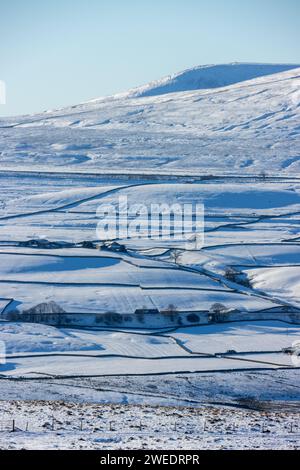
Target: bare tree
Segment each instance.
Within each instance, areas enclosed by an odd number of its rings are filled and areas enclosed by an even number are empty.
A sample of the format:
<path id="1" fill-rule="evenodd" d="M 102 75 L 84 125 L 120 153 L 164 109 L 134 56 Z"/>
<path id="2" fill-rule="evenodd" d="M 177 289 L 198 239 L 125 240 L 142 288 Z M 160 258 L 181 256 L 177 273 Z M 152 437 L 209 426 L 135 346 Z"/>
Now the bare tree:
<path id="1" fill-rule="evenodd" d="M 215 303 L 211 306 L 210 311 L 215 314 L 225 313 L 227 310 L 226 306 L 221 303 Z"/>
<path id="2" fill-rule="evenodd" d="M 265 181 L 267 177 L 267 174 L 265 170 L 263 170 L 259 173 L 261 174 L 259 175 L 262 180 Z"/>
<path id="3" fill-rule="evenodd" d="M 177 265 L 180 263 L 180 259 L 182 255 L 182 251 L 178 249 L 173 249 L 170 254 L 170 258 L 172 262 Z"/>
<path id="4" fill-rule="evenodd" d="M 163 312 L 160 313 L 167 315 L 171 315 L 177 313 L 177 307 L 173 304 L 169 304 L 168 307 L 161 311 Z"/>

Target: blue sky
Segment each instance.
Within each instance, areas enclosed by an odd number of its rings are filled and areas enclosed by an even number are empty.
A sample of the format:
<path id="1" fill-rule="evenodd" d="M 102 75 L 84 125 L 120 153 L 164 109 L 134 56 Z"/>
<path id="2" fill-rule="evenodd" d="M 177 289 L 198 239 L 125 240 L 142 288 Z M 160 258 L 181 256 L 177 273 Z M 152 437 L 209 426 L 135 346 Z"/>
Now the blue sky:
<path id="1" fill-rule="evenodd" d="M 7 89 L 7 105 L 0 105 L 0 115 L 30 113 L 76 103 L 100 96 L 116 93 L 161 77 L 196 65 L 237 61 L 274 62 L 300 63 L 300 0 L 86 0 L 0 0 L 0 79 L 5 80 Z"/>

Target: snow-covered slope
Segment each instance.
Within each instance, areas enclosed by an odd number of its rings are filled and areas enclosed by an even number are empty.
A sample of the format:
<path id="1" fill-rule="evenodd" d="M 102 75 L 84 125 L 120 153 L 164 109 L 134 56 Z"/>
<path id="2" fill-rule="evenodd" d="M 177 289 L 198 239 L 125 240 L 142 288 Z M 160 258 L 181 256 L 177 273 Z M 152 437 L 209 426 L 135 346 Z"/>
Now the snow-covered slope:
<path id="1" fill-rule="evenodd" d="M 294 69 L 298 65 L 278 64 L 265 64 L 243 63 L 233 63 L 231 64 L 226 64 L 199 66 L 168 76 L 156 81 L 151 82 L 146 85 L 129 91 L 127 96 L 154 96 L 169 93 L 206 89 L 217 88 L 226 86 L 264 76 L 270 75 Z"/>
<path id="2" fill-rule="evenodd" d="M 196 68 L 161 81 L 120 95 L 99 99 L 67 108 L 50 112 L 0 121 L 1 168 L 30 168 L 85 171 L 120 170 L 162 170 L 169 173 L 177 171 L 217 172 L 256 173 L 265 170 L 271 173 L 285 172 L 290 173 L 300 172 L 300 67 L 284 65 L 231 64 L 220 66 Z"/>

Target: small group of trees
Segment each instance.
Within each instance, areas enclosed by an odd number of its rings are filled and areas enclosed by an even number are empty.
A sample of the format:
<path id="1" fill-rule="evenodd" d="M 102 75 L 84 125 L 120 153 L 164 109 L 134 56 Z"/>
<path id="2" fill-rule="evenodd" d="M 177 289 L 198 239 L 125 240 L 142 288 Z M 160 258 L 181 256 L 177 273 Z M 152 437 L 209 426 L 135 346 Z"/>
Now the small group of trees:
<path id="1" fill-rule="evenodd" d="M 224 274 L 224 277 L 229 281 L 233 282 L 237 282 L 237 277 L 238 273 L 233 269 L 231 268 L 227 268 Z"/>
<path id="2" fill-rule="evenodd" d="M 227 268 L 224 274 L 224 276 L 228 281 L 243 285 L 243 286 L 247 287 L 251 287 L 250 281 L 249 280 L 245 274 L 234 270 L 233 268 Z"/>
<path id="3" fill-rule="evenodd" d="M 210 307 L 209 314 L 209 320 L 212 322 L 218 322 L 225 321 L 228 317 L 229 311 L 227 307 L 221 303 L 215 303 Z"/>

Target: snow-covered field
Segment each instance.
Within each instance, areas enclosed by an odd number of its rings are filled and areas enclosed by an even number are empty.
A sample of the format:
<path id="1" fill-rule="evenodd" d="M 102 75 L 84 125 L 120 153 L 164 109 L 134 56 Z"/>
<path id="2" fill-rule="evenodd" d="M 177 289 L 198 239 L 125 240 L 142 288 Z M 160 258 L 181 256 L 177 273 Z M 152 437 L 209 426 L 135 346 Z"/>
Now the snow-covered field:
<path id="1" fill-rule="evenodd" d="M 300 379 L 298 358 L 282 351 L 300 342 L 299 276 L 300 272 L 300 112 L 300 67 L 296 65 L 231 64 L 220 66 L 197 67 L 125 93 L 50 112 L 0 120 L 0 342 L 6 350 L 6 362 L 0 365 L 0 390 L 2 400 L 40 400 L 29 403 L 0 401 L 0 421 L 12 420 L 17 413 L 21 431 L 0 434 L 0 447 L 127 448 L 232 448 L 299 448 L 299 436 L 291 423 L 296 424 L 299 400 Z M 160 237 L 161 221 L 152 222 L 153 237 L 148 236 L 149 214 L 139 210 L 139 232 L 128 237 L 118 232 L 124 221 L 120 197 L 131 207 L 143 204 L 192 204 L 192 217 L 196 218 L 195 204 L 205 204 L 203 247 L 197 245 L 192 221 L 181 237 L 173 226 L 169 238 Z M 237 409 L 201 408 L 194 412 L 179 406 L 223 405 L 248 406 L 263 402 L 268 415 Z M 111 207 L 105 235 L 98 236 L 99 206 Z M 132 434 L 130 425 L 145 421 L 145 427 Z M 178 430 L 170 430 L 170 418 L 178 417 Z M 115 431 L 106 429 L 116 418 L 121 426 Z M 174 406 L 178 409 L 160 408 L 154 410 L 150 405 Z M 78 433 L 78 423 L 84 415 L 84 429 Z M 209 424 L 205 432 L 202 427 L 203 415 Z M 153 313 L 133 314 L 144 308 Z M 63 427 L 69 413 L 71 424 Z M 55 430 L 50 429 L 54 412 Z M 62 399 L 60 406 L 49 401 Z M 114 214 L 120 217 L 114 226 Z"/>
<path id="2" fill-rule="evenodd" d="M 179 449 L 183 450 L 218 449 L 282 449 L 297 450 L 300 446 L 299 412 L 291 413 L 287 411 L 263 413 L 245 410 L 215 407 L 205 407 L 198 409 L 171 407 L 166 408 L 149 406 L 103 405 L 81 404 L 54 402 L 4 402 L 0 402 L 0 449 L 97 449 Z M 13 418 L 15 420 L 16 432 L 11 432 Z"/>
<path id="3" fill-rule="evenodd" d="M 255 288 L 266 290 L 272 294 L 272 295 L 279 296 L 284 299 L 285 298 L 292 302 L 296 305 L 300 305 L 299 286 L 300 288 L 300 266 L 284 266 L 280 267 L 260 268 L 247 270 L 245 271 L 248 277 Z"/>
<path id="4" fill-rule="evenodd" d="M 1 376 L 29 378 L 38 376 L 73 377 L 164 374 L 194 371 L 199 372 L 211 371 L 292 368 L 297 366 L 298 360 L 283 352 L 284 349 L 292 348 L 295 343 L 300 343 L 300 327 L 287 323 L 275 321 L 262 321 L 258 322 L 240 322 L 181 328 L 175 330 L 151 332 L 135 330 L 128 331 L 113 329 L 109 331 L 101 330 L 60 329 L 50 326 L 35 324 L 9 323 L 0 325 L 0 336 L 6 347 L 6 363 L 0 366 Z"/>

